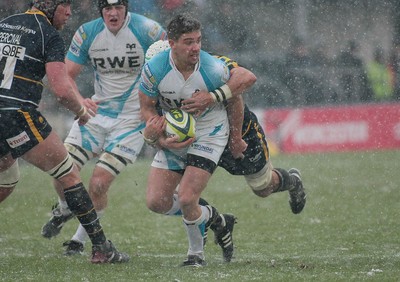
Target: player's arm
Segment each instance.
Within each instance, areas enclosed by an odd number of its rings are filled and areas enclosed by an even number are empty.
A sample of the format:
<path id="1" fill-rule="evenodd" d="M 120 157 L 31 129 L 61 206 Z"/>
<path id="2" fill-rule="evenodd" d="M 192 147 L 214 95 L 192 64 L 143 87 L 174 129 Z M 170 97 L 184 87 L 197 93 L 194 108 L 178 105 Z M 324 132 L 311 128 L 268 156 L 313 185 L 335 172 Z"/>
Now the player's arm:
<path id="1" fill-rule="evenodd" d="M 233 157 L 236 159 L 240 158 L 241 159 L 245 157 L 243 153 L 247 148 L 247 144 L 242 138 L 242 129 L 244 117 L 244 103 L 243 98 L 240 94 L 240 96 L 233 98 L 228 101 L 227 109 L 228 119 L 229 119 L 230 133 L 228 144 L 228 146 L 231 152 Z"/>
<path id="2" fill-rule="evenodd" d="M 92 99 L 88 98 L 86 98 L 86 99 L 81 96 L 76 83 L 76 80 L 83 68 L 83 65 L 76 63 L 71 60 L 67 59 L 66 58 L 65 61 L 67 72 L 68 77 L 72 86 L 75 90 L 79 98 L 86 107 L 91 115 L 94 116 L 97 111 L 98 106 L 97 105 Z"/>
<path id="3" fill-rule="evenodd" d="M 238 66 L 231 69 L 230 72 L 231 76 L 230 77 L 226 84 L 212 92 L 202 91 L 197 92 L 189 99 L 183 100 L 181 108 L 186 111 L 195 114 L 199 114 L 215 103 L 220 102 L 225 102 L 240 96 L 247 90 L 256 82 L 257 78 L 251 71 L 242 67 Z"/>
<path id="4" fill-rule="evenodd" d="M 161 136 L 164 135 L 165 125 L 165 119 L 163 116 L 159 116 L 156 107 L 157 99 L 151 97 L 146 95 L 140 90 L 138 91 L 139 97 L 141 114 L 143 118 L 146 123 L 146 126 L 142 133 L 144 139 L 147 143 L 151 145 L 155 145 L 158 143 Z"/>
<path id="5" fill-rule="evenodd" d="M 178 137 L 167 137 L 165 133 L 165 129 L 166 125 L 164 116 L 159 116 L 156 107 L 157 100 L 144 94 L 141 90 L 138 91 L 139 95 L 141 114 L 144 119 L 146 123 L 146 127 L 142 133 L 144 139 L 148 144 L 170 149 L 179 149 L 187 147 L 195 140 L 192 138 L 184 142 L 177 142 Z"/>
<path id="6" fill-rule="evenodd" d="M 48 80 L 50 89 L 54 94 L 59 102 L 65 107 L 74 113 L 79 120 L 81 124 L 85 123 L 89 120 L 90 116 L 80 97 L 80 96 L 71 84 L 69 79 L 67 78 L 67 74 L 66 67 L 64 62 L 47 62 L 46 65 L 46 73 Z"/>
<path id="7" fill-rule="evenodd" d="M 254 73 L 253 73 L 249 70 L 243 67 L 237 66 L 239 67 L 232 68 L 230 72 L 231 76 L 227 83 L 228 87 L 230 88 L 232 93 L 232 97 L 236 97 L 240 95 L 240 96 L 254 85 L 257 79 L 257 78 Z"/>

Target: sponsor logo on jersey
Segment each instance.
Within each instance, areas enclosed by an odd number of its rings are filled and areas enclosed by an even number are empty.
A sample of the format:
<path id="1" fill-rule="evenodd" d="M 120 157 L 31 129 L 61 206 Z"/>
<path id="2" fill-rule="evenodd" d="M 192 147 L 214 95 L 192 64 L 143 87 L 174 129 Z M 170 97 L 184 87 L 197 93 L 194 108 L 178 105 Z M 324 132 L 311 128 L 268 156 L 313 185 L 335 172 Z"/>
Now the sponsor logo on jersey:
<path id="1" fill-rule="evenodd" d="M 152 85 L 156 83 L 156 80 L 153 75 L 147 63 L 144 67 L 144 73 L 145 75 L 143 76 L 147 77 L 149 83 L 153 84 Z"/>
<path id="2" fill-rule="evenodd" d="M 150 77 L 149 78 L 153 77 L 153 75 L 147 63 L 144 68 L 144 69 L 146 76 Z"/>
<path id="3" fill-rule="evenodd" d="M 103 48 L 99 49 L 91 49 L 90 51 L 94 53 L 97 52 L 103 52 L 108 51 L 108 48 Z"/>
<path id="4" fill-rule="evenodd" d="M 160 26 L 158 24 L 154 23 L 153 27 L 150 29 L 149 33 L 148 33 L 151 38 L 155 41 L 156 41 L 158 33 L 160 32 Z"/>
<path id="5" fill-rule="evenodd" d="M 136 48 L 136 44 L 135 43 L 131 44 L 127 43 L 126 46 L 126 48 L 132 51 L 132 50 Z"/>
<path id="6" fill-rule="evenodd" d="M 87 38 L 87 36 L 82 26 L 79 28 L 80 37 L 81 35 L 82 40 L 86 40 Z"/>
<path id="7" fill-rule="evenodd" d="M 175 91 L 160 91 L 162 95 L 172 95 L 176 93 Z"/>
<path id="8" fill-rule="evenodd" d="M 36 31 L 31 29 L 24 26 L 18 25 L 12 25 L 5 23 L 0 23 L 0 27 L 6 29 L 11 29 L 23 31 L 23 32 L 32 34 L 36 34 Z"/>
<path id="9" fill-rule="evenodd" d="M 83 42 L 83 40 L 80 34 L 81 33 L 75 33 L 73 39 L 73 41 L 78 45 L 76 46 L 81 46 Z"/>
<path id="10" fill-rule="evenodd" d="M 134 156 L 135 154 L 136 156 L 136 151 L 123 145 L 118 144 L 116 147 L 120 149 L 122 151 L 129 154 Z"/>
<path id="11" fill-rule="evenodd" d="M 73 41 L 70 46 L 69 51 L 76 56 L 79 56 L 80 54 L 80 49 Z"/>
<path id="12" fill-rule="evenodd" d="M 143 87 L 144 87 L 148 90 L 153 88 L 153 83 L 149 80 L 147 76 L 142 76 L 142 83 Z"/>
<path id="13" fill-rule="evenodd" d="M 96 68 L 97 69 L 101 68 L 102 69 L 114 69 L 118 68 L 123 69 L 129 68 L 128 69 L 134 68 L 141 67 L 141 63 L 139 59 L 139 56 L 130 56 L 124 57 L 126 56 L 120 57 L 116 56 L 112 58 L 111 57 L 101 58 L 92 58 L 93 64 Z"/>
<path id="14" fill-rule="evenodd" d="M 18 46 L 10 44 L 6 44 L 0 43 L 0 54 L 2 58 L 2 56 L 9 57 L 13 57 L 23 60 L 25 53 L 26 48 L 21 46 Z"/>
<path id="15" fill-rule="evenodd" d="M 260 152 L 253 157 L 249 157 L 249 161 L 253 163 L 256 162 L 261 159 L 261 156 L 262 152 Z"/>
<path id="16" fill-rule="evenodd" d="M 198 144 L 194 144 L 192 145 L 195 150 L 197 150 L 212 154 L 214 150 L 214 149 L 207 146 L 202 145 Z"/>
<path id="17" fill-rule="evenodd" d="M 24 131 L 18 135 L 8 139 L 6 139 L 8 143 L 11 148 L 15 148 L 20 146 L 30 141 L 30 139 L 27 133 Z"/>
<path id="18" fill-rule="evenodd" d="M 152 86 L 147 84 L 143 81 L 141 83 L 141 87 L 143 88 L 150 93 L 154 94 L 156 93 L 152 90 Z"/>
<path id="19" fill-rule="evenodd" d="M 161 96 L 161 99 L 162 105 L 167 105 L 168 108 L 180 108 L 182 103 L 183 99 L 171 99 L 164 97 L 166 96 Z"/>

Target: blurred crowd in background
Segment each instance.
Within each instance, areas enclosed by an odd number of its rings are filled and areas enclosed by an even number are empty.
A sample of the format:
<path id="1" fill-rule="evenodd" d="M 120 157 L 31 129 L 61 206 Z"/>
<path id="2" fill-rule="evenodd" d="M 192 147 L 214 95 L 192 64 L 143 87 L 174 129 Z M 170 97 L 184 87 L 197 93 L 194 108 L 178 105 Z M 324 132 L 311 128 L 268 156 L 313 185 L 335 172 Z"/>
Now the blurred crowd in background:
<path id="1" fill-rule="evenodd" d="M 345 0 L 258 0 L 251 1 L 228 0 L 129 0 L 130 10 L 147 16 L 166 26 L 170 18 L 178 12 L 191 12 L 203 23 L 203 49 L 210 52 L 226 55 L 253 71 L 259 77 L 256 86 L 244 97 L 251 108 L 256 108 L 317 106 L 329 104 L 345 104 L 400 101 L 400 1 L 396 0 L 376 1 L 372 0 L 349 1 Z M 82 23 L 100 16 L 95 0 L 73 1 L 73 16 L 69 25 L 61 32 L 68 46 L 74 32 Z M 29 6 L 29 1 L 2 0 L 0 4 L 0 18 L 16 12 L 24 12 Z M 78 83 L 83 95 L 92 96 L 92 74 L 88 68 L 85 76 L 81 77 Z"/>

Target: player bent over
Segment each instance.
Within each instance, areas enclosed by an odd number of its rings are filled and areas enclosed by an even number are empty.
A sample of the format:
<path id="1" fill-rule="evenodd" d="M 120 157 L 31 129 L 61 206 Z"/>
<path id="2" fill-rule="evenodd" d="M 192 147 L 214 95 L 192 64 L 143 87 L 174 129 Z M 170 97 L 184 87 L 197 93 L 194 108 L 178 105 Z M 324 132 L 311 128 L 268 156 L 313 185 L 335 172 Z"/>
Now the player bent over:
<path id="1" fill-rule="evenodd" d="M 240 95 L 229 101 L 227 109 L 230 123 L 242 119 L 242 123 L 240 133 L 247 146 L 240 157 L 240 151 L 235 153 L 235 145 L 231 141 L 225 149 L 218 164 L 233 175 L 243 175 L 253 192 L 258 196 L 263 198 L 267 197 L 273 193 L 285 191 L 289 191 L 289 202 L 291 209 L 294 214 L 300 213 L 303 209 L 306 203 L 306 194 L 302 183 L 300 171 L 294 167 L 287 172 L 285 169 L 273 167 L 270 159 L 268 145 L 263 129 L 254 113 L 250 111 Z M 194 94 L 193 97 L 182 102 L 182 109 L 192 113 L 203 111 L 215 102 L 213 96 L 208 93 L 200 92 Z M 224 56 L 216 56 L 226 63 L 230 70 L 231 76 L 230 81 L 232 81 L 231 88 L 240 88 L 240 85 L 244 85 L 247 79 L 247 70 L 240 66 L 234 61 Z M 241 117 L 238 113 L 243 113 Z M 237 130 L 239 126 L 232 130 Z M 240 90 L 245 91 L 243 87 Z"/>

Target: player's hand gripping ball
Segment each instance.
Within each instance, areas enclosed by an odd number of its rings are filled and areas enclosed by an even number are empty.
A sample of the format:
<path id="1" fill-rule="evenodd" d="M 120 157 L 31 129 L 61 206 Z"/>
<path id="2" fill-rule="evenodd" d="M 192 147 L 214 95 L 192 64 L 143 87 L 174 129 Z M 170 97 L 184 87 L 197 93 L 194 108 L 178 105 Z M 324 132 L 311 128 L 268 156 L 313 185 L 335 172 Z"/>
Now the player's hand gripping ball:
<path id="1" fill-rule="evenodd" d="M 167 124 L 166 125 L 166 134 L 170 137 L 175 136 L 179 136 L 178 142 L 182 142 L 187 140 L 195 136 L 195 128 L 196 122 L 192 114 L 186 112 L 180 109 L 172 109 L 165 114 Z"/>

